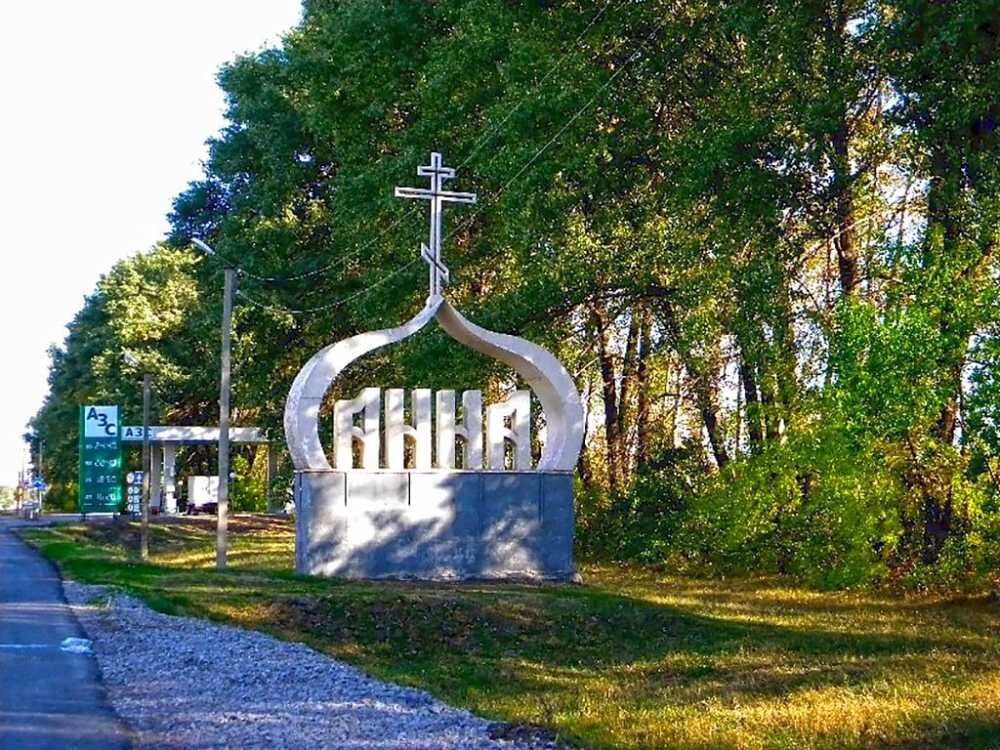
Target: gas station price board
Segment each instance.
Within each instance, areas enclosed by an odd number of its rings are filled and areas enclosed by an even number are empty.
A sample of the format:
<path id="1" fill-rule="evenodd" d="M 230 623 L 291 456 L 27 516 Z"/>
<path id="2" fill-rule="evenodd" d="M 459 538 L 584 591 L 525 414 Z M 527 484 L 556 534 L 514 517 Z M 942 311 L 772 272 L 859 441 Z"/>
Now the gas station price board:
<path id="1" fill-rule="evenodd" d="M 122 459 L 120 437 L 120 415 L 118 406 L 91 405 L 81 407 L 80 416 L 79 504 L 81 513 L 108 512 L 118 512 L 122 501 L 122 490 L 121 481 Z"/>

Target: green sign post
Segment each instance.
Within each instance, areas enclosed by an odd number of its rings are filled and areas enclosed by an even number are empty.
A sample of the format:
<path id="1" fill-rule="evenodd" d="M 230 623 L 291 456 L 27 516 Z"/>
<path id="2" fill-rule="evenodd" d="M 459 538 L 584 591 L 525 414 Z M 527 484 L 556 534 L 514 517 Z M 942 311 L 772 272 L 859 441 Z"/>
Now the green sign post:
<path id="1" fill-rule="evenodd" d="M 79 508 L 82 514 L 98 512 L 115 512 L 119 510 L 122 499 L 121 475 L 122 463 L 120 436 L 120 416 L 118 406 L 107 406 L 81 406 L 80 418 Z"/>

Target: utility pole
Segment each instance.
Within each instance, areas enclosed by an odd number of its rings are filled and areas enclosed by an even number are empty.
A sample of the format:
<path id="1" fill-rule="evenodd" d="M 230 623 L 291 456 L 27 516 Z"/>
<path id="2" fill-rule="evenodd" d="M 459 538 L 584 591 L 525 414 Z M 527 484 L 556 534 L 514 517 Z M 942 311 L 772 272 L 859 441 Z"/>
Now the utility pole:
<path id="1" fill-rule="evenodd" d="M 219 407 L 220 411 L 218 457 L 218 475 L 219 481 L 217 511 L 217 529 L 216 566 L 218 570 L 225 570 L 227 561 L 228 537 L 228 512 L 230 457 L 230 438 L 231 356 L 231 337 L 233 298 L 236 272 L 232 265 L 227 263 L 224 272 L 224 288 L 222 326 L 221 370 Z M 219 257 L 212 247 L 197 237 L 192 237 L 192 244 L 209 255 Z"/>
<path id="2" fill-rule="evenodd" d="M 147 562 L 149 555 L 149 514 L 150 492 L 150 438 L 151 376 L 148 372 L 143 375 L 143 432 L 142 455 L 143 482 L 141 502 L 140 543 L 140 559 Z"/>
<path id="3" fill-rule="evenodd" d="M 39 436 L 38 459 L 37 476 L 44 481 L 43 456 L 43 450 L 44 442 Z M 39 488 L 37 492 L 38 510 L 39 516 L 41 516 L 44 496 L 43 490 Z"/>
<path id="4" fill-rule="evenodd" d="M 19 476 L 20 478 L 18 492 L 18 511 L 20 512 L 24 503 L 28 501 L 27 494 L 27 464 L 25 454 L 28 449 L 25 447 L 22 451 L 22 467 Z"/>
<path id="5" fill-rule="evenodd" d="M 232 311 L 235 276 L 235 269 L 227 267 L 224 272 L 224 290 L 223 305 L 220 393 L 219 405 L 220 409 L 219 427 L 218 468 L 219 481 L 217 511 L 217 535 L 216 566 L 218 570 L 225 570 L 227 561 L 228 531 L 228 509 L 230 461 L 230 438 L 231 352 Z"/>

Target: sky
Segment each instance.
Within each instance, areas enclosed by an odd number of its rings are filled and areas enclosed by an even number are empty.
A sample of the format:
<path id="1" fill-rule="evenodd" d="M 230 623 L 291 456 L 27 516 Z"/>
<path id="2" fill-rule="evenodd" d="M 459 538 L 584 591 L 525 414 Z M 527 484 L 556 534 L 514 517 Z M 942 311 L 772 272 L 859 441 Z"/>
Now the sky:
<path id="1" fill-rule="evenodd" d="M 172 200 L 190 181 L 199 178 L 207 140 L 224 125 L 224 99 L 214 80 L 220 66 L 235 56 L 279 43 L 282 34 L 300 19 L 300 0 L 8 0 L 0 3 L 0 350 L 4 356 L 0 387 L 0 485 L 15 483 L 25 455 L 21 435 L 47 392 L 48 347 L 65 339 L 66 325 L 113 262 L 148 248 L 164 236 Z"/>

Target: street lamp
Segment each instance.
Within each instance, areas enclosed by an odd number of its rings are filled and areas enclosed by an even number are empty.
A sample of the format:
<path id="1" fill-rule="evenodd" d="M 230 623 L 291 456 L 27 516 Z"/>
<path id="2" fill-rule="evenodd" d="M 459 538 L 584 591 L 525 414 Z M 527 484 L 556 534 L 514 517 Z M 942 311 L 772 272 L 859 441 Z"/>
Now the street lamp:
<path id="1" fill-rule="evenodd" d="M 217 532 L 216 567 L 220 570 L 225 569 L 227 560 L 228 532 L 228 514 L 230 446 L 231 346 L 232 312 L 235 277 L 235 270 L 228 263 L 224 270 L 224 288 L 222 326 L 220 391 L 219 406 L 220 413 L 219 424 L 218 469 L 219 484 L 217 510 Z M 192 238 L 192 243 L 208 255 L 218 256 L 213 248 L 198 238 Z"/>
<path id="2" fill-rule="evenodd" d="M 216 255 L 214 249 L 197 237 L 193 237 L 191 240 L 192 244 L 204 252 L 209 255 Z"/>

